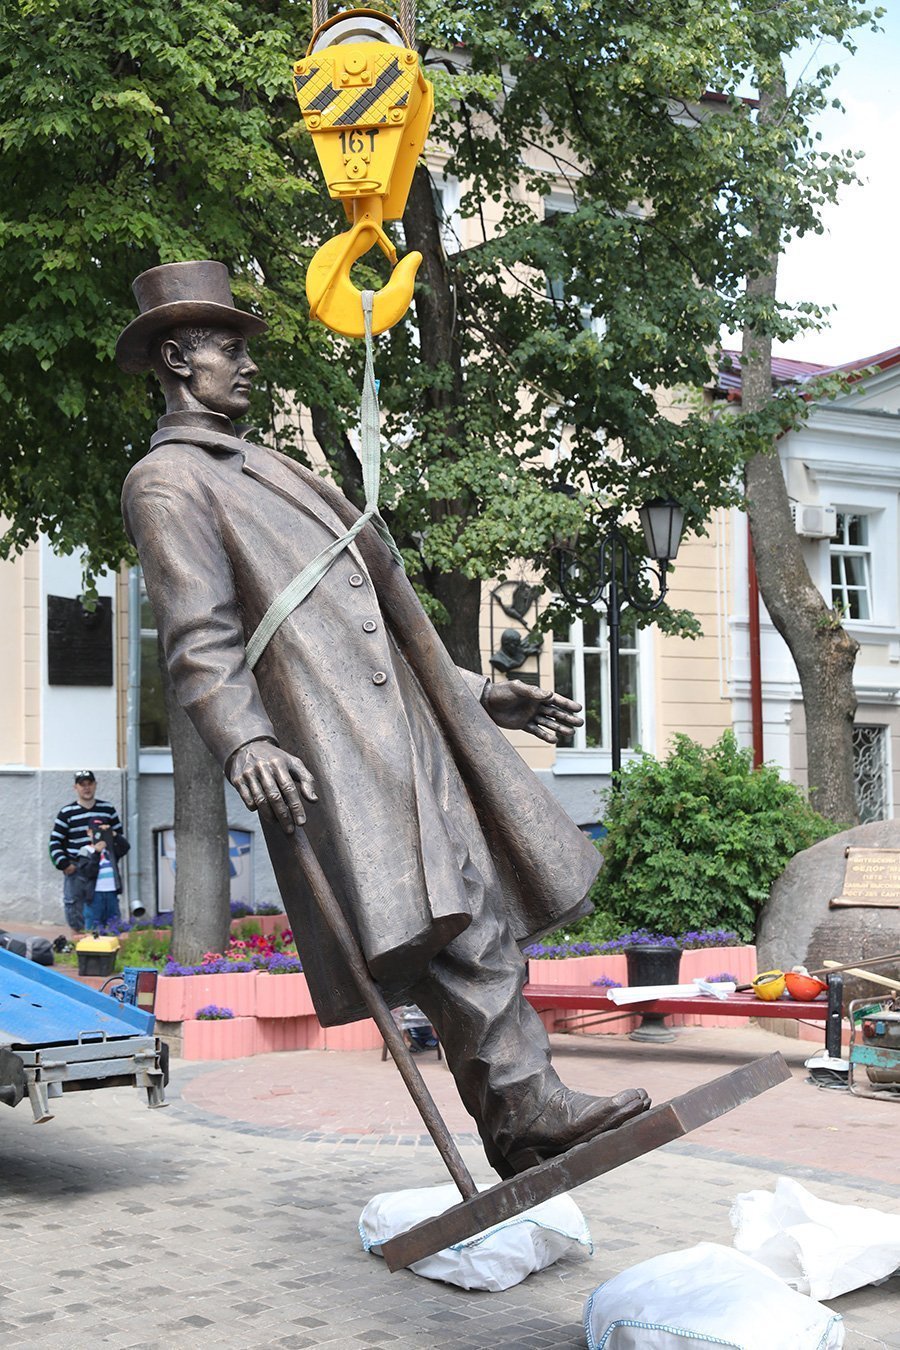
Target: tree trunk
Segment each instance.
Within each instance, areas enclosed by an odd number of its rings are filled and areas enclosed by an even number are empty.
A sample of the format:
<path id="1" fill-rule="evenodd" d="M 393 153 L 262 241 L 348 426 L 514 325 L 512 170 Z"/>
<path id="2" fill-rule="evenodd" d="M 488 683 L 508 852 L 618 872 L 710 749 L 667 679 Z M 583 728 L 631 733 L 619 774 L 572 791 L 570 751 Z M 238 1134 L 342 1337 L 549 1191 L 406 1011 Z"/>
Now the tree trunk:
<path id="1" fill-rule="evenodd" d="M 809 795 L 812 805 L 826 817 L 847 827 L 858 822 L 851 729 L 857 704 L 852 675 L 859 644 L 845 631 L 811 579 L 791 517 L 788 491 L 776 445 L 771 452 L 754 455 L 745 466 L 746 502 L 760 592 L 774 625 L 787 644 L 798 672 L 805 710 Z M 742 350 L 742 406 L 746 412 L 760 411 L 772 396 L 771 364 L 772 338 L 749 328 L 744 331 Z M 747 281 L 747 297 L 775 300 L 778 253 L 772 253 L 763 272 Z M 763 123 L 777 117 L 785 95 L 784 79 L 760 90 L 759 117 Z"/>
<path id="2" fill-rule="evenodd" d="M 174 829 L 176 844 L 176 872 L 174 917 L 171 955 L 179 964 L 196 964 L 207 951 L 222 952 L 227 945 L 230 925 L 228 831 L 222 770 L 202 741 L 174 694 L 165 661 L 160 651 L 160 667 L 163 681 L 173 763 L 174 793 Z"/>
<path id="3" fill-rule="evenodd" d="M 482 674 L 482 660 L 479 629 L 481 598 L 481 580 L 467 578 L 457 572 L 448 574 L 436 575 L 429 581 L 429 590 L 444 606 L 449 616 L 446 624 L 435 624 L 437 632 L 456 664 L 465 669 Z"/>
<path id="4" fill-rule="evenodd" d="M 442 411 L 446 419 L 446 442 L 449 446 L 460 441 L 465 398 L 461 354 L 456 336 L 458 294 L 448 266 L 428 171 L 421 163 L 415 172 L 403 220 L 406 243 L 423 254 L 415 296 L 422 363 L 441 373 L 424 395 L 430 411 Z M 442 572 L 425 567 L 425 579 L 429 592 L 442 604 L 449 618 L 435 627 L 455 662 L 466 669 L 482 672 L 479 631 L 481 582 L 458 571 Z M 464 520 L 475 508 L 473 500 L 462 497 L 432 503 L 432 518 L 436 520 L 454 514 Z"/>
<path id="5" fill-rule="evenodd" d="M 344 495 L 360 510 L 364 509 L 365 501 L 361 465 L 346 434 L 329 412 L 321 406 L 312 405 L 310 409 L 314 435 L 334 473 L 337 483 Z"/>

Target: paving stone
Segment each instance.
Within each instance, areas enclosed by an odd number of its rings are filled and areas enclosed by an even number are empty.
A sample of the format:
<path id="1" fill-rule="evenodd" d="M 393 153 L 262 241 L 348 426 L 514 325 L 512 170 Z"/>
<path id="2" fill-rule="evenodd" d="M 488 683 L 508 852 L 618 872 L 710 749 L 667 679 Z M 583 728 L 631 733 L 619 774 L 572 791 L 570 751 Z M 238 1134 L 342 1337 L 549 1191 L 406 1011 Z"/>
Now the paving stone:
<path id="1" fill-rule="evenodd" d="M 64 1097 L 53 1122 L 36 1132 L 21 1110 L 5 1113 L 0 1141 L 0 1192 L 14 1203 L 14 1227 L 6 1224 L 0 1338 L 4 1349 L 73 1350 L 240 1350 L 282 1345 L 287 1350 L 344 1350 L 348 1344 L 398 1350 L 584 1349 L 581 1310 L 588 1294 L 613 1273 L 652 1255 L 704 1239 L 731 1243 L 728 1208 L 739 1191 L 771 1186 L 780 1172 L 797 1176 L 821 1197 L 900 1213 L 900 1169 L 890 1111 L 808 1088 L 800 1077 L 739 1112 L 574 1192 L 594 1232 L 594 1258 L 567 1259 L 505 1294 L 466 1292 L 403 1272 L 390 1276 L 382 1260 L 361 1250 L 356 1225 L 362 1207 L 377 1191 L 446 1183 L 443 1165 L 413 1117 L 397 1074 L 375 1051 L 356 1054 L 292 1053 L 215 1065 L 175 1064 L 168 1111 L 148 1112 L 127 1088 Z M 583 1090 L 606 1092 L 644 1082 L 660 1100 L 762 1053 L 793 1044 L 766 1033 L 743 1028 L 712 1033 L 687 1028 L 672 1047 L 639 1046 L 617 1037 L 555 1039 L 563 1079 Z M 900 1279 L 832 1301 L 847 1323 L 846 1350 L 900 1350 L 897 1316 Z M 422 1061 L 425 1078 L 455 1131 L 477 1181 L 492 1179 L 444 1065 Z M 282 1087 L 277 1128 L 269 1124 L 258 1093 Z M 792 1051 L 798 1065 L 808 1048 Z"/>

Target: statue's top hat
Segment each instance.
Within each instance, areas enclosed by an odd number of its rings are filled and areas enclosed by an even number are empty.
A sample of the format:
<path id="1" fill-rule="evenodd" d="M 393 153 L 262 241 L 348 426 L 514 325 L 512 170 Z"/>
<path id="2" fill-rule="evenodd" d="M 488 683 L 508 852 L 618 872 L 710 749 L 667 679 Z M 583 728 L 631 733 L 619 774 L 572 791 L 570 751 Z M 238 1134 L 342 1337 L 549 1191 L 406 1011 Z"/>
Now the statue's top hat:
<path id="1" fill-rule="evenodd" d="M 121 368 L 130 373 L 141 373 L 150 369 L 153 340 L 172 326 L 223 326 L 236 329 L 249 336 L 265 332 L 267 325 L 263 320 L 234 306 L 227 269 L 223 263 L 205 260 L 164 264 L 145 271 L 136 278 L 132 288 L 141 313 L 121 332 L 116 345 L 116 359 Z"/>

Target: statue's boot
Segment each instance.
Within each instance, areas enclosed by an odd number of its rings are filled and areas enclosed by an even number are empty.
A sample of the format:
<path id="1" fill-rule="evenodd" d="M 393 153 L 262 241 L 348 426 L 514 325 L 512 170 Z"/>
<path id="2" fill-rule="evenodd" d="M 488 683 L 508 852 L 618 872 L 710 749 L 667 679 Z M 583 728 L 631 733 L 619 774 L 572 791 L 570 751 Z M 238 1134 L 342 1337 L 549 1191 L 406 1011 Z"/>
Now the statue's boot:
<path id="1" fill-rule="evenodd" d="M 554 1094 L 527 1128 L 511 1145 L 498 1141 L 507 1164 L 514 1173 L 522 1172 L 589 1140 L 601 1133 L 613 1130 L 648 1109 L 650 1105 L 649 1095 L 641 1089 L 626 1089 L 610 1098 L 599 1098 L 563 1087 Z"/>
<path id="2" fill-rule="evenodd" d="M 465 1106 L 475 1120 L 489 1163 L 505 1179 L 604 1131 L 614 1129 L 650 1106 L 646 1093 L 633 1088 L 608 1099 L 575 1092 L 565 1086 L 550 1063 L 550 1042 L 540 1018 L 521 994 L 527 967 L 500 908 L 477 904 L 471 926 L 432 959 L 426 977 L 410 990 L 411 999 L 422 1009 L 436 1031 Z"/>

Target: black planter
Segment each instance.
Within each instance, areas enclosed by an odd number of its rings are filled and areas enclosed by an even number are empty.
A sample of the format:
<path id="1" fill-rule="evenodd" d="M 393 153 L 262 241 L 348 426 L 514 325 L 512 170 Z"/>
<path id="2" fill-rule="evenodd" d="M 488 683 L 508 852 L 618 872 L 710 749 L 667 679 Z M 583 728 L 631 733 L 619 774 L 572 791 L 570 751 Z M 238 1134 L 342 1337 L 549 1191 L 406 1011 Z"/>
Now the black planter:
<path id="1" fill-rule="evenodd" d="M 628 986 L 649 986 L 678 984 L 682 949 L 666 945 L 638 944 L 624 948 L 627 965 Z M 666 1043 L 676 1040 L 676 1032 L 666 1025 L 665 1013 L 644 1013 L 640 1024 L 630 1035 L 630 1040 Z"/>

